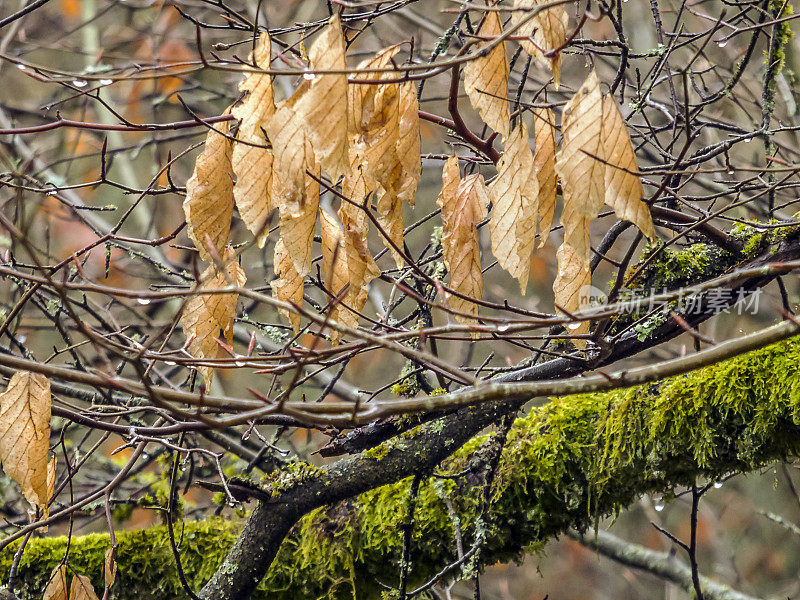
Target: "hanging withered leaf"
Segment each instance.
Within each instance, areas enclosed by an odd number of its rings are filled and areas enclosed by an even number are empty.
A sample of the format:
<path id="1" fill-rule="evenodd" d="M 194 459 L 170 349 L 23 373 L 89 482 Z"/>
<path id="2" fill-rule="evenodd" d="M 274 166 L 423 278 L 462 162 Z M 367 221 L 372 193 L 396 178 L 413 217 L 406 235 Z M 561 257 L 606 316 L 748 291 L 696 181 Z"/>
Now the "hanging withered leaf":
<path id="1" fill-rule="evenodd" d="M 310 48 L 309 55 L 312 70 L 337 70 L 343 72 L 334 74 L 315 74 L 307 90 L 297 103 L 295 110 L 301 118 L 318 160 L 334 182 L 349 171 L 348 152 L 348 111 L 347 92 L 348 88 L 345 56 L 346 44 L 338 13 L 332 16 L 322 33 Z"/>
<path id="2" fill-rule="evenodd" d="M 556 305 L 571 315 L 587 307 L 591 283 L 590 263 L 588 259 L 565 241 L 557 251 L 558 272 L 553 287 Z M 589 330 L 589 321 L 584 321 L 568 324 L 568 331 L 573 334 L 586 334 Z M 575 345 L 582 350 L 586 343 L 582 340 L 574 340 Z"/>
<path id="3" fill-rule="evenodd" d="M 0 461 L 4 473 L 20 485 L 23 495 L 32 506 L 40 508 L 40 516 L 46 515 L 48 503 L 52 494 L 55 477 L 55 460 L 48 461 L 51 407 L 50 381 L 43 375 L 19 370 L 11 377 L 7 389 L 0 396 Z"/>
<path id="4" fill-rule="evenodd" d="M 292 303 L 299 308 L 303 304 L 304 276 L 298 275 L 291 257 L 285 247 L 283 240 L 279 239 L 275 246 L 274 259 L 274 268 L 277 277 L 270 284 L 274 297 L 279 300 Z M 279 313 L 290 322 L 295 333 L 299 332 L 301 320 L 298 311 L 280 308 Z"/>
<path id="5" fill-rule="evenodd" d="M 60 563 L 51 573 L 44 590 L 42 600 L 68 600 L 67 587 L 67 568 L 65 563 Z"/>
<path id="6" fill-rule="evenodd" d="M 402 257 L 393 246 L 402 247 L 403 217 L 403 198 L 410 203 L 416 190 L 415 166 L 410 166 L 410 152 L 415 151 L 415 160 L 419 161 L 418 145 L 419 131 L 415 91 L 413 85 L 393 83 L 383 84 L 355 83 L 359 81 L 378 81 L 397 77 L 397 73 L 356 73 L 351 76 L 349 91 L 351 126 L 350 159 L 352 167 L 362 171 L 367 192 L 377 191 L 378 220 L 384 233 L 381 240 L 391 252 L 399 267 L 404 263 Z M 398 45 L 380 51 L 375 57 L 363 61 L 358 66 L 358 70 L 385 68 L 400 49 Z"/>
<path id="7" fill-rule="evenodd" d="M 246 275 L 236 260 L 234 250 L 229 247 L 225 255 L 225 264 L 222 271 L 217 272 L 214 265 L 210 266 L 201 276 L 195 295 L 189 297 L 185 303 L 180 319 L 180 323 L 188 343 L 187 350 L 195 359 L 210 360 L 218 358 L 221 350 L 218 340 L 227 340 L 228 345 L 232 345 L 233 321 L 238 300 L 238 292 L 222 293 L 203 293 L 208 290 L 228 288 L 229 286 L 242 287 L 246 284 Z M 211 366 L 198 366 L 197 369 L 203 377 L 207 387 L 212 383 L 214 371 Z"/>
<path id="8" fill-rule="evenodd" d="M 485 55 L 480 54 L 483 48 L 494 42 L 493 38 L 502 35 L 502 25 L 498 11 L 488 11 L 477 35 L 489 39 L 478 43 L 474 58 L 465 64 L 464 71 L 465 89 L 471 104 L 488 126 L 504 138 L 508 138 L 510 123 L 510 105 L 507 99 L 509 72 L 509 64 L 504 41 L 493 48 Z"/>
<path id="9" fill-rule="evenodd" d="M 70 591 L 70 600 L 99 600 L 96 594 L 89 578 L 83 575 L 75 575 L 72 580 Z"/>
<path id="10" fill-rule="evenodd" d="M 104 557 L 104 582 L 105 588 L 111 588 L 115 583 L 117 571 L 117 565 L 114 548 L 110 547 L 106 551 Z"/>
<path id="11" fill-rule="evenodd" d="M 599 159 L 603 153 L 603 101 L 598 78 L 593 70 L 577 92 L 568 102 L 564 108 L 562 122 L 562 146 L 556 157 L 556 170 L 561 181 L 563 201 L 564 205 L 561 220 L 565 232 L 564 239 L 577 252 L 588 259 L 590 252 L 590 241 L 589 230 L 591 220 L 597 217 L 605 199 L 605 164 Z"/>
<path id="12" fill-rule="evenodd" d="M 515 10 L 512 14 L 512 24 L 516 25 L 521 22 L 525 21 L 517 31 L 515 35 L 532 37 L 532 41 L 522 39 L 519 43 L 530 56 L 547 62 L 552 70 L 555 89 L 559 90 L 560 70 L 562 59 L 560 52 L 556 52 L 552 57 L 545 58 L 544 53 L 551 51 L 557 51 L 566 43 L 568 32 L 569 16 L 564 6 L 559 5 L 541 10 L 531 18 L 527 11 Z M 549 0 L 514 0 L 514 9 L 534 9 L 540 5 L 547 4 Z"/>
<path id="13" fill-rule="evenodd" d="M 552 109 L 534 109 L 534 166 L 537 176 L 539 190 L 538 203 L 538 211 L 540 235 L 539 248 L 544 246 L 549 236 L 552 226 L 556 204 L 557 178 L 555 167 L 556 144 L 555 139 L 555 122 Z"/>
<path id="14" fill-rule="evenodd" d="M 229 236 L 234 203 L 233 190 L 232 143 L 227 136 L 229 132 L 229 121 L 215 124 L 207 136 L 204 149 L 197 158 L 193 174 L 186 184 L 186 197 L 183 203 L 183 207 L 188 228 L 187 233 L 194 243 L 201 258 L 209 262 L 213 260 L 208 244 L 209 239 L 218 256 L 223 255 Z"/>
<path id="15" fill-rule="evenodd" d="M 455 317 L 460 323 L 473 324 L 478 314 L 478 305 L 469 299 L 481 300 L 483 288 L 480 251 L 477 226 L 486 216 L 489 197 L 482 175 L 476 174 L 459 179 L 458 159 L 454 155 L 446 161 L 443 171 L 443 186 L 436 202 L 440 206 L 443 225 L 442 245 L 444 262 L 450 274 L 450 288 L 459 295 L 450 294 L 447 299 L 449 306 L 456 312 Z"/>
<path id="16" fill-rule="evenodd" d="M 290 213 L 298 213 L 302 211 L 306 198 L 306 171 L 316 164 L 313 147 L 307 137 L 303 122 L 295 110 L 295 105 L 307 90 L 309 83 L 306 79 L 290 98 L 279 104 L 267 127 L 267 135 L 272 144 L 274 158 L 272 180 L 272 199 L 274 206 L 280 209 L 282 215 Z"/>
<path id="17" fill-rule="evenodd" d="M 381 274 L 367 247 L 365 238 L 358 234 L 363 225 L 351 222 L 352 212 L 345 209 L 339 213 L 343 220 L 343 227 L 335 219 L 325 211 L 321 211 L 322 252 L 326 286 L 328 290 L 337 300 L 328 298 L 331 305 L 329 318 L 353 328 L 358 327 L 358 315 L 367 302 L 368 284 Z M 331 344 L 337 345 L 341 336 L 337 330 L 330 329 Z"/>
<path id="18" fill-rule="evenodd" d="M 293 262 L 295 272 L 302 278 L 309 272 L 311 266 L 313 237 L 317 219 L 320 191 L 320 186 L 317 180 L 321 177 L 319 164 L 307 165 L 308 172 L 315 177 L 306 174 L 303 201 L 295 211 L 280 208 L 280 237 L 289 256 Z"/>
<path id="19" fill-rule="evenodd" d="M 237 138 L 233 145 L 232 158 L 232 168 L 236 179 L 233 190 L 236 206 L 245 225 L 258 239 L 259 247 L 263 247 L 267 234 L 265 230 L 269 215 L 273 209 L 271 184 L 273 168 L 273 154 L 265 134 L 266 129 L 275 109 L 271 76 L 267 73 L 250 73 L 239 86 L 240 91 L 249 93 L 244 102 L 233 109 L 233 114 L 240 122 Z M 261 36 L 250 61 L 262 69 L 269 69 L 271 62 L 271 42 L 266 30 Z"/>
<path id="20" fill-rule="evenodd" d="M 534 158 L 530 148 L 527 126 L 521 122 L 511 132 L 506 142 L 505 149 L 497 165 L 498 176 L 489 186 L 489 191 L 492 202 L 492 212 L 489 224 L 493 253 L 501 267 L 518 279 L 522 294 L 526 290 L 530 269 L 530 264 L 535 244 L 539 185 L 533 162 Z"/>
<path id="21" fill-rule="evenodd" d="M 603 158 L 606 162 L 604 183 L 605 189 L 605 203 L 614 209 L 617 216 L 634 224 L 651 240 L 657 239 L 648 206 L 642 201 L 644 193 L 632 144 L 625 123 L 613 96 L 608 95 L 603 98 Z"/>

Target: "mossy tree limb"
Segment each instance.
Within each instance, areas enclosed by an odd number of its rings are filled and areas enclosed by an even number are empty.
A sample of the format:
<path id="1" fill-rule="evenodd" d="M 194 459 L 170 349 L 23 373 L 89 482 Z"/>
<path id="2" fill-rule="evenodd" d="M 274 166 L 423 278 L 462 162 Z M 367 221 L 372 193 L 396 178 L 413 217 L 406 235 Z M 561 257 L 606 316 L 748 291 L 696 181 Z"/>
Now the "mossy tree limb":
<path id="1" fill-rule="evenodd" d="M 557 399 L 517 420 L 510 433 L 496 479 L 482 563 L 513 559 L 571 528 L 587 531 L 599 516 L 616 513 L 645 493 L 664 493 L 702 478 L 715 480 L 727 474 L 759 469 L 773 460 L 797 455 L 800 445 L 800 339 L 794 338 L 655 385 Z M 253 598 L 373 598 L 380 592 L 375 580 L 389 583 L 397 581 L 410 482 L 408 478 L 310 513 L 286 536 L 265 579 L 253 593 Z M 479 473 L 468 469 L 486 437 L 472 438 L 441 466 L 444 471 L 468 473 L 456 480 L 429 478 L 420 487 L 413 532 L 412 583 L 423 581 L 455 558 L 454 527 L 444 497 L 454 506 L 465 545 L 472 541 L 482 486 Z M 164 529 L 118 533 L 120 573 L 112 598 L 139 598 L 144 588 L 153 600 L 182 597 Z M 215 572 L 237 536 L 237 526 L 214 520 L 186 525 L 183 535 L 183 565 L 197 588 Z M 33 598 L 41 592 L 43 580 L 65 552 L 65 539 L 31 540 L 20 565 L 21 598 Z M 70 562 L 77 570 L 93 577 L 98 587 L 108 536 L 92 535 L 73 539 Z M 395 459 L 390 447 L 385 454 L 376 452 L 370 459 L 376 466 Z M 0 555 L 0 573 L 7 573 L 14 547 Z M 422 433 L 414 429 L 390 444 L 412 443 Z M 321 479 L 310 471 L 300 474 L 306 483 Z"/>

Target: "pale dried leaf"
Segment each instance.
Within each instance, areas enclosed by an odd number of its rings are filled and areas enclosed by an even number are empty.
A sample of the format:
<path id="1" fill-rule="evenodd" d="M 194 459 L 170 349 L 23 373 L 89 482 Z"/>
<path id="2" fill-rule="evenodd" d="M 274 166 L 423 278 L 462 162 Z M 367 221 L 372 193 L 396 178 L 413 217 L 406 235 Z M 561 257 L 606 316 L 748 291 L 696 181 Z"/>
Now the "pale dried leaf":
<path id="1" fill-rule="evenodd" d="M 232 344 L 233 321 L 238 300 L 238 292 L 226 293 L 202 294 L 204 290 L 225 288 L 231 285 L 242 288 L 246 282 L 246 275 L 236 260 L 233 251 L 229 248 L 225 258 L 226 262 L 224 271 L 217 273 L 214 266 L 209 267 L 202 275 L 196 294 L 186 301 L 180 320 L 185 337 L 189 340 L 187 349 L 192 356 L 198 359 L 215 359 L 219 357 L 220 347 L 217 340 L 226 339 Z M 212 383 L 214 371 L 210 366 L 199 366 L 198 370 L 204 378 L 207 386 Z"/>
<path id="2" fill-rule="evenodd" d="M 534 169 L 537 175 L 539 192 L 538 201 L 538 211 L 540 235 L 539 248 L 543 247 L 547 240 L 551 229 L 556 205 L 557 177 L 555 167 L 555 154 L 556 150 L 554 118 L 552 109 L 534 109 Z"/>
<path id="3" fill-rule="evenodd" d="M 293 262 L 295 272 L 302 278 L 309 272 L 311 266 L 313 237 L 316 225 L 319 202 L 319 182 L 311 176 L 306 175 L 303 199 L 296 211 L 280 209 L 280 237 L 289 256 Z M 318 164 L 307 166 L 309 172 L 319 179 L 320 169 Z"/>
<path id="4" fill-rule="evenodd" d="M 115 583 L 117 571 L 117 563 L 115 559 L 115 552 L 113 548 L 109 547 L 105 552 L 104 561 L 104 584 L 106 588 L 111 588 Z"/>
<path id="5" fill-rule="evenodd" d="M 75 575 L 72 580 L 72 583 L 70 589 L 70 600 L 99 600 L 88 577 L 81 575 Z"/>
<path id="6" fill-rule="evenodd" d="M 301 212 L 306 198 L 306 170 L 312 168 L 316 161 L 312 146 L 306 135 L 302 120 L 297 114 L 294 107 L 296 102 L 301 98 L 307 88 L 307 79 L 291 98 L 279 105 L 269 123 L 267 133 L 273 148 L 272 199 L 273 205 L 281 210 L 281 214 Z"/>
<path id="7" fill-rule="evenodd" d="M 504 152 L 497 166 L 498 176 L 489 187 L 492 204 L 492 214 L 489 223 L 491 234 L 492 251 L 501 266 L 520 282 L 521 293 L 525 293 L 529 275 L 531 259 L 535 244 L 535 240 L 539 187 L 537 177 L 533 167 L 533 154 L 530 148 L 527 126 L 521 122 L 512 131 L 507 139 Z"/>
<path id="8" fill-rule="evenodd" d="M 606 162 L 605 175 L 605 203 L 613 208 L 619 218 L 632 222 L 651 240 L 655 239 L 655 231 L 648 206 L 642 201 L 644 192 L 640 177 L 636 174 L 638 170 L 634 150 L 623 118 L 613 97 L 607 95 L 603 101 L 603 127 L 604 149 L 603 157 Z"/>
<path id="9" fill-rule="evenodd" d="M 306 130 L 306 134 L 311 142 L 318 160 L 334 182 L 349 171 L 348 154 L 348 89 L 347 74 L 318 74 L 313 77 L 307 90 L 299 100 L 296 106 L 296 110 L 303 120 Z M 346 70 L 345 51 L 346 45 L 338 13 L 332 17 L 320 36 L 310 48 L 309 55 L 312 69 L 327 70 Z"/>
<path id="10" fill-rule="evenodd" d="M 482 175 L 474 174 L 459 180 L 457 157 L 453 156 L 445 163 L 443 173 L 443 186 L 437 200 L 440 207 L 443 225 L 443 260 L 450 274 L 450 288 L 461 296 L 450 294 L 447 300 L 451 308 L 458 313 L 477 316 L 479 306 L 466 298 L 480 299 L 482 295 L 483 283 L 477 224 L 485 218 L 489 197 Z M 464 324 L 474 323 L 472 318 L 456 313 L 456 319 Z"/>
<path id="11" fill-rule="evenodd" d="M 55 465 L 50 465 L 48 461 L 50 434 L 51 399 L 49 380 L 43 375 L 19 370 L 11 378 L 6 391 L 0 394 L 0 461 L 3 471 L 20 485 L 23 495 L 32 505 L 45 511 L 50 498 Z"/>
<path id="12" fill-rule="evenodd" d="M 568 313 L 573 314 L 587 306 L 589 295 L 589 286 L 591 286 L 591 275 L 589 259 L 566 242 L 561 245 L 557 251 L 558 272 L 553 285 L 556 305 Z M 579 326 L 568 327 L 570 334 L 583 334 L 589 331 L 589 321 L 581 321 Z M 583 350 L 585 343 L 580 340 L 575 340 L 575 345 Z"/>
<path id="13" fill-rule="evenodd" d="M 564 6 L 554 6 L 543 10 L 527 20 L 517 31 L 515 35 L 533 37 L 533 42 L 521 39 L 520 44 L 529 55 L 547 62 L 552 70 L 555 87 L 558 91 L 560 78 L 560 69 L 562 58 L 560 52 L 547 59 L 543 56 L 545 52 L 561 48 L 567 40 L 569 19 L 568 14 Z M 534 8 L 542 4 L 546 4 L 550 0 L 514 0 L 514 8 Z M 521 11 L 513 11 L 511 18 L 514 25 L 529 17 L 529 13 Z"/>
<path id="14" fill-rule="evenodd" d="M 42 600 L 68 600 L 67 589 L 67 565 L 62 563 L 53 570 L 49 578 L 46 586 L 44 590 Z"/>
<path id="15" fill-rule="evenodd" d="M 397 144 L 397 151 L 399 170 L 397 193 L 401 200 L 414 207 L 418 183 L 421 178 L 421 145 L 419 115 L 419 108 L 416 85 L 411 80 L 400 85 L 399 108 L 400 112 L 399 133 Z"/>
<path id="16" fill-rule="evenodd" d="M 201 258 L 210 262 L 212 258 L 206 242 L 209 238 L 218 255 L 222 256 L 229 237 L 234 202 L 233 191 L 232 142 L 226 136 L 229 132 L 229 121 L 216 124 L 208 133 L 203 151 L 197 158 L 193 174 L 186 184 L 186 196 L 183 205 L 187 226 L 187 233 L 194 243 Z"/>
<path id="17" fill-rule="evenodd" d="M 556 157 L 556 170 L 561 181 L 564 206 L 561 220 L 565 233 L 565 242 L 572 244 L 573 249 L 588 259 L 590 251 L 589 240 L 589 222 L 597 216 L 604 202 L 605 192 L 605 164 L 601 159 L 603 152 L 603 103 L 598 78 L 593 70 L 576 94 L 569 101 L 564 109 L 562 123 L 562 146 Z"/>
<path id="18" fill-rule="evenodd" d="M 403 243 L 403 231 L 404 227 L 403 212 L 403 203 L 399 196 L 380 188 L 377 195 L 377 204 L 378 212 L 376 218 L 383 232 L 381 239 L 391 254 L 398 268 L 402 268 L 405 262 L 401 254 L 397 249 L 402 249 Z"/>
<path id="19" fill-rule="evenodd" d="M 304 278 L 297 273 L 291 257 L 285 248 L 283 240 L 279 239 L 275 246 L 274 259 L 274 266 L 277 277 L 270 283 L 274 297 L 281 301 L 293 303 L 298 307 L 302 306 L 304 285 Z M 299 333 L 300 325 L 300 315 L 296 310 L 279 309 L 280 314 L 290 322 L 295 333 Z"/>
<path id="20" fill-rule="evenodd" d="M 504 43 L 500 43 L 484 56 L 477 56 L 466 64 L 464 68 L 465 90 L 473 107 L 480 115 L 483 121 L 493 130 L 505 138 L 509 135 L 510 105 L 507 99 L 508 90 L 509 64 Z M 495 11 L 486 12 L 485 19 L 477 35 L 489 37 L 502 35 L 502 26 L 499 13 Z M 491 39 L 477 44 L 476 53 L 491 43 Z"/>
<path id="21" fill-rule="evenodd" d="M 361 134 L 376 128 L 384 119 L 380 116 L 383 111 L 382 104 L 386 101 L 378 96 L 385 93 L 381 91 L 382 86 L 366 82 L 372 82 L 384 79 L 396 78 L 396 74 L 390 73 L 357 72 L 364 69 L 379 69 L 386 68 L 401 48 L 400 44 L 380 50 L 376 56 L 365 60 L 358 64 L 356 71 L 350 75 L 348 90 L 348 105 L 349 131 L 351 135 Z"/>
<path id="22" fill-rule="evenodd" d="M 271 75 L 265 73 L 250 73 L 239 86 L 240 90 L 249 92 L 245 102 L 234 108 L 233 113 L 240 121 L 237 139 L 246 143 L 234 142 L 232 154 L 232 166 L 236 181 L 233 189 L 234 199 L 240 215 L 245 225 L 258 239 L 259 247 L 263 247 L 266 239 L 265 227 L 270 213 L 274 207 L 271 198 L 271 185 L 273 165 L 273 155 L 264 132 L 275 110 Z M 262 35 L 251 59 L 260 68 L 269 70 L 271 59 L 271 42 L 266 30 Z"/>

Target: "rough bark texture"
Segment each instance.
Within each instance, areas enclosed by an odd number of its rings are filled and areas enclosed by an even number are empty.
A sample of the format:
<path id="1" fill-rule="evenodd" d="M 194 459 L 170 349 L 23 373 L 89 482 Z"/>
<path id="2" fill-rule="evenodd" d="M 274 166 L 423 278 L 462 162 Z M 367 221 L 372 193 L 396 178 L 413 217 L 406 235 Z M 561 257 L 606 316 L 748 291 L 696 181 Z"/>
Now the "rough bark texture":
<path id="1" fill-rule="evenodd" d="M 611 392 L 559 398 L 515 421 L 497 473 L 482 564 L 511 559 L 572 528 L 585 531 L 596 517 L 616 513 L 644 493 L 667 493 L 676 486 L 759 468 L 771 461 L 797 454 L 800 447 L 800 339 L 795 338 L 661 383 Z M 414 522 L 411 582 L 423 581 L 455 558 L 454 528 L 443 498 L 448 497 L 457 512 L 466 547 L 473 541 L 483 480 L 481 450 L 485 435 L 468 439 L 470 427 L 440 420 L 413 429 L 373 449 L 339 462 L 329 471 L 303 465 L 264 484 L 277 500 L 259 505 L 249 517 L 232 556 L 239 568 L 223 566 L 205 589 L 206 597 L 228 583 L 253 591 L 252 598 L 374 598 L 379 592 L 376 581 L 396 583 L 411 479 L 379 487 L 389 473 L 409 475 L 413 472 L 404 457 L 411 447 L 421 453 L 430 468 L 452 449 L 466 442 L 437 472 L 467 473 L 458 479 L 426 478 L 420 488 Z M 120 570 L 112 598 L 182 598 L 164 529 L 118 533 Z M 182 540 L 183 565 L 196 589 L 209 579 L 242 529 L 240 524 L 213 520 L 186 524 Z M 66 539 L 31 540 L 19 567 L 20 599 L 38 597 L 45 579 L 65 551 Z M 100 589 L 101 567 L 108 540 L 104 534 L 73 538 L 69 561 L 77 572 L 89 575 Z M 223 581 L 223 577 L 260 569 L 274 556 L 273 563 L 262 583 Z M 284 532 L 316 496 L 330 502 L 302 518 L 277 549 Z M 469 417 L 489 423 L 497 417 L 491 406 L 472 409 Z M 0 577 L 7 573 L 16 544 L 0 555 Z M 353 490 L 364 491 L 353 500 L 336 501 L 349 496 Z"/>

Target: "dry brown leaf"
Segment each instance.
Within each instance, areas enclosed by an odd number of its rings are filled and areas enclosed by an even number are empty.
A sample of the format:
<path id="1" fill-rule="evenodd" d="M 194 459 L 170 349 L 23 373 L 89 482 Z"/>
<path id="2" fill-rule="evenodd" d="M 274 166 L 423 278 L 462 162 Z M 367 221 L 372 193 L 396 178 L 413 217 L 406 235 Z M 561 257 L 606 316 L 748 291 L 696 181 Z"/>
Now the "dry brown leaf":
<path id="1" fill-rule="evenodd" d="M 377 128 L 385 120 L 382 116 L 385 92 L 382 91 L 383 86 L 372 83 L 366 83 L 397 77 L 392 73 L 356 72 L 349 75 L 348 98 L 348 105 L 349 131 L 352 136 L 361 134 Z M 401 45 L 395 45 L 381 50 L 373 57 L 365 60 L 358 64 L 356 71 L 367 69 L 385 69 L 401 49 Z"/>
<path id="2" fill-rule="evenodd" d="M 411 80 L 400 85 L 399 108 L 400 112 L 399 121 L 399 135 L 397 143 L 397 151 L 399 170 L 397 193 L 401 200 L 414 207 L 418 183 L 421 178 L 421 144 L 419 118 L 419 108 L 416 85 Z"/>
<path id="3" fill-rule="evenodd" d="M 293 211 L 280 208 L 280 237 L 289 256 L 293 262 L 295 272 L 302 278 L 309 272 L 311 265 L 313 236 L 316 225 L 319 202 L 319 182 L 306 174 L 303 200 L 298 210 Z M 318 178 L 320 177 L 320 166 L 316 165 L 308 165 L 308 171 Z"/>
<path id="4" fill-rule="evenodd" d="M 269 123 L 266 133 L 272 144 L 274 158 L 272 180 L 272 197 L 273 205 L 281 210 L 281 214 L 302 212 L 306 197 L 306 170 L 312 168 L 316 161 L 311 143 L 307 138 L 302 120 L 295 111 L 295 104 L 303 96 L 308 86 L 307 80 L 290 98 L 279 105 Z"/>
<path id="5" fill-rule="evenodd" d="M 246 275 L 236 260 L 233 250 L 229 248 L 225 256 L 226 264 L 223 272 L 216 272 L 215 267 L 211 265 L 202 275 L 197 290 L 198 294 L 190 297 L 186 302 L 180 320 L 181 326 L 188 341 L 187 349 L 192 356 L 198 359 L 215 359 L 219 356 L 220 348 L 217 340 L 223 338 L 232 344 L 233 321 L 238 300 L 238 293 L 202 294 L 203 290 L 226 288 L 231 285 L 242 287 L 246 282 Z M 201 373 L 208 387 L 212 383 L 214 371 L 210 366 L 199 366 L 197 370 Z"/>
<path id="6" fill-rule="evenodd" d="M 441 209 L 443 228 L 443 260 L 450 274 L 450 288 L 467 298 L 451 294 L 447 300 L 451 308 L 459 313 L 467 313 L 477 317 L 478 305 L 465 298 L 481 299 L 482 295 L 483 283 L 477 224 L 485 218 L 489 196 L 481 174 L 470 175 L 459 181 L 458 159 L 454 156 L 446 161 L 443 171 L 443 186 L 437 201 Z M 456 318 L 459 322 L 467 324 L 474 323 L 472 318 L 457 314 Z"/>
<path id="7" fill-rule="evenodd" d="M 648 206 L 643 202 L 644 192 L 641 180 L 637 174 L 638 170 L 634 150 L 623 118 L 613 97 L 607 95 L 603 101 L 603 158 L 606 162 L 605 171 L 605 203 L 613 208 L 618 217 L 631 222 L 639 228 L 649 239 L 654 240 L 656 235 Z"/>
<path id="8" fill-rule="evenodd" d="M 186 198 L 183 205 L 187 226 L 187 233 L 194 243 L 201 258 L 211 263 L 212 259 L 207 243 L 208 238 L 219 256 L 223 254 L 229 237 L 234 201 L 233 192 L 232 141 L 225 136 L 229 133 L 229 121 L 214 125 L 214 130 L 210 130 L 207 136 L 204 149 L 197 159 L 193 174 L 186 184 Z"/>
<path id="9" fill-rule="evenodd" d="M 115 559 L 115 553 L 114 548 L 110 547 L 105 551 L 104 562 L 104 582 L 105 588 L 111 588 L 115 583 L 117 571 L 117 563 Z"/>
<path id="10" fill-rule="evenodd" d="M 501 267 L 519 280 L 521 292 L 525 293 L 529 276 L 531 259 L 535 244 L 535 240 L 539 186 L 533 163 L 533 154 L 530 148 L 527 126 L 521 122 L 511 132 L 506 142 L 505 149 L 497 165 L 498 175 L 489 187 L 490 196 L 492 200 L 492 214 L 489 223 L 491 234 L 492 251 Z"/>
<path id="11" fill-rule="evenodd" d="M 70 600 L 99 600 L 88 577 L 81 575 L 75 575 L 72 580 L 70 591 Z"/>
<path id="12" fill-rule="evenodd" d="M 270 283 L 274 297 L 281 301 L 293 303 L 298 307 L 302 305 L 304 285 L 304 277 L 298 274 L 291 258 L 284 245 L 283 239 L 279 239 L 275 248 L 274 259 L 275 271 L 277 278 Z M 295 311 L 279 309 L 280 314 L 290 322 L 295 333 L 299 333 L 300 325 L 300 314 Z"/>
<path id="13" fill-rule="evenodd" d="M 591 220 L 597 217 L 604 202 L 605 192 L 605 164 L 600 158 L 603 154 L 603 102 L 598 79 L 593 70 L 575 95 L 569 100 L 564 109 L 562 123 L 562 146 L 556 157 L 556 170 L 561 181 L 564 205 L 561 221 L 565 232 L 564 239 L 582 256 L 588 259 L 590 251 L 589 229 Z"/>
<path id="14" fill-rule="evenodd" d="M 530 56 L 546 61 L 552 70 L 555 89 L 558 90 L 559 86 L 562 57 L 560 53 L 546 60 L 543 56 L 545 52 L 557 49 L 564 45 L 567 40 L 569 20 L 568 14 L 564 6 L 554 6 L 541 11 L 527 21 L 517 30 L 516 35 L 533 37 L 533 42 L 521 39 L 520 44 Z M 534 8 L 539 5 L 546 3 L 550 0 L 514 0 L 514 8 Z M 529 13 L 517 10 L 511 13 L 512 24 L 516 25 L 528 17 Z"/>
<path id="15" fill-rule="evenodd" d="M 5 473 L 19 484 L 26 499 L 34 506 L 45 512 L 52 493 L 56 463 L 48 461 L 51 407 L 50 381 L 43 375 L 20 370 L 11 377 L 6 391 L 0 394 L 0 462 Z"/>
<path id="16" fill-rule="evenodd" d="M 237 139 L 245 143 L 234 142 L 232 154 L 232 167 L 236 180 L 233 189 L 234 199 L 240 215 L 245 225 L 258 239 L 259 247 L 263 247 L 266 237 L 265 227 L 270 213 L 274 207 L 271 198 L 271 184 L 273 165 L 273 154 L 264 133 L 275 110 L 271 75 L 265 73 L 250 73 L 239 86 L 240 91 L 250 92 L 245 101 L 234 109 L 233 113 L 240 121 Z M 271 61 L 271 41 L 266 30 L 262 35 L 251 59 L 259 68 L 269 69 Z"/>
<path id="17" fill-rule="evenodd" d="M 539 248 L 543 247 L 547 240 L 551 229 L 556 205 L 557 177 L 555 167 L 555 154 L 556 150 L 554 116 L 551 109 L 534 109 L 534 168 L 537 175 L 539 191 L 538 202 L 538 211 L 540 234 Z"/>
<path id="18" fill-rule="evenodd" d="M 67 569 L 66 565 L 62 563 L 53 570 L 49 578 L 46 586 L 44 590 L 42 600 L 68 600 L 67 589 Z"/>
<path id="19" fill-rule="evenodd" d="M 465 90 L 473 107 L 480 115 L 483 121 L 493 130 L 505 138 L 509 135 L 510 105 L 507 99 L 508 90 L 509 64 L 504 43 L 501 43 L 484 56 L 477 56 L 465 65 L 464 72 Z M 479 36 L 492 37 L 502 35 L 502 25 L 498 11 L 486 12 L 486 17 L 478 32 Z M 476 54 L 489 44 L 491 40 L 477 43 Z"/>
<path id="20" fill-rule="evenodd" d="M 347 74 L 318 74 L 313 77 L 307 90 L 299 100 L 296 106 L 296 111 L 301 117 L 318 160 L 334 182 L 349 171 L 348 152 L 348 92 Z M 345 54 L 346 44 L 338 14 L 334 14 L 320 36 L 311 47 L 309 52 L 311 68 L 323 70 L 346 70 Z"/>
<path id="21" fill-rule="evenodd" d="M 576 312 L 586 307 L 589 296 L 589 287 L 591 283 L 590 261 L 569 244 L 565 242 L 557 251 L 558 272 L 553 287 L 556 305 L 571 314 Z M 581 321 L 579 325 L 575 323 L 568 326 L 569 332 L 573 334 L 583 334 L 589 331 L 589 321 Z M 581 340 L 573 340 L 577 347 L 583 349 L 586 343 Z"/>

